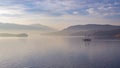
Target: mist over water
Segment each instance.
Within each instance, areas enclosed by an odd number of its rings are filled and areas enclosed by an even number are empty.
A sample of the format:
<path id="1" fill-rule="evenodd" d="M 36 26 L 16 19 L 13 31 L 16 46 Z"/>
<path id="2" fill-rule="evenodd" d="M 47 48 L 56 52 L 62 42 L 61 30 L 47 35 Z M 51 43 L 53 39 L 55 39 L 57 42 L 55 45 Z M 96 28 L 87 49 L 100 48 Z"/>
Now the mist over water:
<path id="1" fill-rule="evenodd" d="M 120 60 L 120 40 L 116 40 L 94 39 L 90 42 L 84 42 L 81 37 L 75 37 L 65 36 L 67 37 L 61 36 L 42 36 L 38 34 L 33 35 L 31 34 L 26 38 L 9 37 L 11 38 L 5 37 L 0 37 L 0 68 L 120 68 L 120 64 L 119 66 Z"/>

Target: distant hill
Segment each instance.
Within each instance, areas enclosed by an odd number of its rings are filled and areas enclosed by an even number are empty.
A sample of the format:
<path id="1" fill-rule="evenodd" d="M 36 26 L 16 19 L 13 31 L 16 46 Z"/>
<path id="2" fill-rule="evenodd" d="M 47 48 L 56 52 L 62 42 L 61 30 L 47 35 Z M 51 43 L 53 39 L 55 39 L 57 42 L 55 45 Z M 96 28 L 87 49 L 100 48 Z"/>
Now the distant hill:
<path id="1" fill-rule="evenodd" d="M 85 36 L 86 35 L 94 37 L 109 37 L 107 38 L 119 37 L 120 35 L 120 26 L 109 25 L 105 25 L 93 24 L 89 24 L 85 25 L 79 25 L 71 26 L 62 30 L 58 32 L 50 33 L 47 35 L 57 35 L 72 36 Z"/>
<path id="2" fill-rule="evenodd" d="M 0 23 L 0 30 L 35 30 L 48 31 L 54 31 L 56 29 L 50 28 L 50 27 L 39 24 L 35 24 L 27 25 L 13 24 L 7 23 Z"/>
<path id="3" fill-rule="evenodd" d="M 95 24 L 89 24 L 85 25 L 77 25 L 71 26 L 62 30 L 62 32 L 67 32 L 71 31 L 69 32 L 73 31 L 71 32 L 76 31 L 74 32 L 78 31 L 82 31 L 95 30 L 107 30 L 116 29 L 120 29 L 120 26 L 109 25 L 105 25 Z"/>

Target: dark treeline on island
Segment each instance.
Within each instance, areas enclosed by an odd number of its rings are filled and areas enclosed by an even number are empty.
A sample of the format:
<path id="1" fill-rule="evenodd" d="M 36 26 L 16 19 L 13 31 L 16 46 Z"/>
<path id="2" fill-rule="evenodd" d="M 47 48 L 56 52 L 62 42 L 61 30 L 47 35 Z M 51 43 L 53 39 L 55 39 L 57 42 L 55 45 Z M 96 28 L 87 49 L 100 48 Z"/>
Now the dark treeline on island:
<path id="1" fill-rule="evenodd" d="M 111 25 L 107 25 L 93 24 L 88 24 L 86 25 L 79 25 L 71 26 L 60 31 L 52 33 L 48 33 L 45 35 L 53 35 L 68 36 L 87 36 L 85 35 L 95 38 L 120 38 L 120 26 Z"/>
<path id="2" fill-rule="evenodd" d="M 18 34 L 6 33 L 0 33 L 0 37 L 28 37 L 28 34 L 22 33 Z"/>

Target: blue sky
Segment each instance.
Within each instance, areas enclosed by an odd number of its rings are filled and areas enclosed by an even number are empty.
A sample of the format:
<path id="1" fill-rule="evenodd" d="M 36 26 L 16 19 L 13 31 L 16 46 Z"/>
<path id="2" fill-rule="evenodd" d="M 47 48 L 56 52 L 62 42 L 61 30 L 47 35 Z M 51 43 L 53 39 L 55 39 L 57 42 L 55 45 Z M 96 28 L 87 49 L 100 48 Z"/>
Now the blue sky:
<path id="1" fill-rule="evenodd" d="M 46 25 L 59 29 L 63 28 L 70 25 L 83 24 L 109 24 L 120 25 L 120 0 L 0 0 L 0 22 L 5 23 L 9 23 L 26 24 L 33 24 L 38 23 Z"/>

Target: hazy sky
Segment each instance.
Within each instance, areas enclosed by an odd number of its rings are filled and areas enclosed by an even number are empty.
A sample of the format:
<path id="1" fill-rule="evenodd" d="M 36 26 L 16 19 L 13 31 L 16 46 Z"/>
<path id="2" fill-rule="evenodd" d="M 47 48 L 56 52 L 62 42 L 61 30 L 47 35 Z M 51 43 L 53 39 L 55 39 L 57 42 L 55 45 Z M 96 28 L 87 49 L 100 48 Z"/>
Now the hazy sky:
<path id="1" fill-rule="evenodd" d="M 70 25 L 83 24 L 109 24 L 120 25 L 120 0 L 0 0 L 0 22 L 3 23 L 9 23 L 26 24 L 33 24 L 38 23 L 50 26 L 56 28 L 60 29 L 65 27 L 66 26 Z"/>

